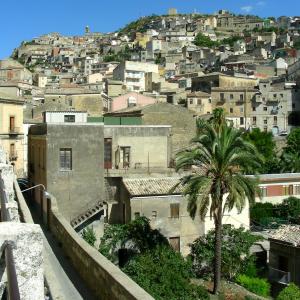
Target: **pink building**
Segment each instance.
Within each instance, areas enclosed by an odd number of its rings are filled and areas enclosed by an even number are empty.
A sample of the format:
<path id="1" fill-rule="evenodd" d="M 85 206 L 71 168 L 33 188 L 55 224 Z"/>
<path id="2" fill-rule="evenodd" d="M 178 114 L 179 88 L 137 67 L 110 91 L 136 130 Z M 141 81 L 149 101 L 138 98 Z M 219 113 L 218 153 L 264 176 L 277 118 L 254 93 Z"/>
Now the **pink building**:
<path id="1" fill-rule="evenodd" d="M 111 107 L 110 111 L 112 112 L 128 108 L 129 107 L 138 106 L 142 107 L 147 105 L 156 103 L 158 101 L 154 98 L 145 96 L 141 94 L 135 92 L 131 92 L 124 95 L 119 96 L 113 99 L 111 103 Z"/>

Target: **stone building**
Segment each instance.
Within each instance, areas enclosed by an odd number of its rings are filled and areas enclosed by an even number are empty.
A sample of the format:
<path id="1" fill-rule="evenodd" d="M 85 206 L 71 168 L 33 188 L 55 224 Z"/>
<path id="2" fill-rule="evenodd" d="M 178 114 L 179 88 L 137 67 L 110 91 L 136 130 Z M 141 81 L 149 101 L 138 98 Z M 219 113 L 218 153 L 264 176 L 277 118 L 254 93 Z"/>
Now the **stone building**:
<path id="1" fill-rule="evenodd" d="M 104 141 L 103 124 L 91 123 L 43 123 L 45 124 L 34 125 L 30 127 L 28 140 L 29 156 L 28 160 L 29 168 L 29 184 L 32 186 L 39 184 L 43 184 L 48 192 L 56 197 L 58 204 L 60 210 L 66 219 L 70 221 L 99 203 L 104 201 Z M 42 191 L 38 189 L 34 189 L 33 197 L 40 207 L 41 210 L 45 210 L 45 201 Z"/>
<path id="2" fill-rule="evenodd" d="M 22 177 L 24 174 L 24 158 L 23 139 L 24 135 L 23 130 L 23 110 L 24 100 L 20 98 L 16 97 L 11 97 L 1 93 L 0 96 L 0 143 L 8 155 L 7 160 L 11 162 L 14 167 L 14 171 L 18 177 Z"/>
<path id="3" fill-rule="evenodd" d="M 300 264 L 300 225 L 282 225 L 279 229 L 275 230 L 269 239 L 270 244 L 269 261 L 269 280 L 275 284 L 276 289 L 280 289 L 285 288 L 288 284 L 292 282 L 300 286 L 300 276 L 299 272 Z"/>
<path id="4" fill-rule="evenodd" d="M 203 115 L 212 113 L 212 108 L 211 95 L 207 93 L 201 92 L 193 92 L 195 93 L 191 93 L 187 94 L 187 108 L 195 113 L 200 116 Z"/>
<path id="5" fill-rule="evenodd" d="M 121 81 L 127 86 L 128 91 L 137 91 L 135 92 L 145 91 L 146 87 L 145 78 L 145 74 L 151 72 L 155 73 L 159 73 L 158 69 L 158 65 L 149 63 L 136 62 L 130 61 L 126 61 L 121 63 L 114 69 L 113 74 L 113 79 Z"/>
<path id="6" fill-rule="evenodd" d="M 273 83 L 269 80 L 261 80 L 259 84 L 259 93 L 256 94 L 252 102 L 252 107 L 250 111 L 251 123 L 251 128 L 259 128 L 265 131 L 271 131 L 274 135 L 278 135 L 282 132 L 289 133 L 292 128 L 300 125 L 300 93 L 295 83 Z"/>
<path id="7" fill-rule="evenodd" d="M 172 150 L 171 149 L 171 126 L 154 125 L 142 126 L 123 126 L 111 126 L 105 125 L 104 130 L 104 151 L 105 155 L 104 160 L 104 167 L 107 169 L 136 169 L 153 170 L 166 169 L 170 166 Z"/>
<path id="8" fill-rule="evenodd" d="M 190 111 L 185 108 L 178 105 L 174 105 L 167 103 L 157 103 L 149 105 L 142 107 L 134 107 L 124 110 L 105 115 L 116 116 L 128 116 L 128 115 L 142 118 L 142 125 L 168 125 L 172 127 L 171 133 L 172 135 L 172 157 L 174 157 L 177 152 L 186 147 L 190 144 L 191 139 L 195 136 L 196 130 L 196 120 L 193 112 Z"/>
<path id="9" fill-rule="evenodd" d="M 65 88 L 61 89 L 50 89 L 46 90 L 45 95 L 44 105 L 45 107 L 44 111 L 49 110 L 55 110 L 51 108 L 54 106 L 60 106 L 67 107 L 71 110 L 82 111 L 87 111 L 89 115 L 101 115 L 103 112 L 103 102 L 101 94 L 99 91 L 96 91 L 79 88 Z M 63 109 L 66 110 L 66 108 Z"/>
<path id="10" fill-rule="evenodd" d="M 211 89 L 211 94 L 212 110 L 216 108 L 223 108 L 226 114 L 226 118 L 232 122 L 234 127 L 238 128 L 242 128 L 249 129 L 251 126 L 251 118 L 253 98 L 258 91 L 258 90 L 252 87 L 215 87 Z"/>
<path id="11" fill-rule="evenodd" d="M 244 88 L 252 88 L 258 84 L 258 80 L 253 78 L 232 76 L 217 72 L 213 72 L 215 73 L 211 73 L 204 75 L 192 78 L 192 92 L 199 91 L 205 92 L 207 93 L 211 93 L 211 89 L 215 87 L 226 88 L 233 88 L 237 87 Z"/>
<path id="12" fill-rule="evenodd" d="M 187 199 L 182 196 L 183 187 L 179 185 L 172 193 L 171 191 L 178 182 L 179 177 L 161 177 L 161 178 L 147 177 L 143 178 L 123 178 L 123 183 L 120 194 L 120 201 L 117 205 L 118 207 L 120 221 L 125 222 L 129 222 L 139 216 L 145 216 L 150 219 L 152 227 L 159 230 L 167 238 L 174 249 L 179 251 L 184 255 L 188 255 L 190 250 L 189 245 L 197 238 L 214 228 L 214 223 L 207 214 L 203 222 L 198 214 L 194 220 L 190 217 L 187 208 Z M 230 224 L 236 227 L 249 227 L 249 209 L 248 206 L 239 214 L 234 208 L 231 212 L 225 210 L 223 220 L 223 224 Z"/>

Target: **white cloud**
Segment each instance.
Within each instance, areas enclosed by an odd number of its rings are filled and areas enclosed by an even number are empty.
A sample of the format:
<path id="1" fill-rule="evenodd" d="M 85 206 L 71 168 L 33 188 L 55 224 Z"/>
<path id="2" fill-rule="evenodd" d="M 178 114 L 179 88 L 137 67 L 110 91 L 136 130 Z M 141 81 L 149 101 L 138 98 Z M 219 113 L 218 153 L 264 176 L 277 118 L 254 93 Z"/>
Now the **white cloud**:
<path id="1" fill-rule="evenodd" d="M 246 13 L 250 13 L 253 9 L 253 6 L 248 5 L 250 6 L 245 6 L 241 7 L 241 10 Z"/>

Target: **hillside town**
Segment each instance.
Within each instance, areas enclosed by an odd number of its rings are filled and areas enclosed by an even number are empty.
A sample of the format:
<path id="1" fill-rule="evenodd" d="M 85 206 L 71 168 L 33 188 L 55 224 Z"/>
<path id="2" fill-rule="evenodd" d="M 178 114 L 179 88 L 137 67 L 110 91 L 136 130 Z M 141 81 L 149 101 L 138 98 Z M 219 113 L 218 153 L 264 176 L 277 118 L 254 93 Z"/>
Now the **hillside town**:
<path id="1" fill-rule="evenodd" d="M 8 58 L 0 60 L 0 123 L 1 215 L 0 238 L 7 244 L 7 231 L 19 246 L 21 234 L 29 239 L 14 252 L 10 246 L 5 248 L 15 254 L 15 282 L 9 274 L 11 266 L 6 263 L 7 277 L 1 279 L 0 294 L 10 295 L 12 279 L 20 297 L 6 299 L 85 299 L 124 300 L 261 299 L 300 299 L 300 16 L 289 16 L 263 18 L 252 15 L 238 15 L 224 9 L 210 15 L 197 13 L 183 14 L 171 7 L 165 14 L 142 17 L 111 33 L 95 32 L 87 25 L 78 36 L 66 36 L 54 31 L 21 43 Z M 31 258 L 30 267 L 24 267 L 26 255 Z M 16 222 L 15 227 L 9 227 L 7 221 Z M 58 257 L 67 257 L 66 262 L 62 263 Z M 45 266 L 38 258 L 45 256 Z"/>

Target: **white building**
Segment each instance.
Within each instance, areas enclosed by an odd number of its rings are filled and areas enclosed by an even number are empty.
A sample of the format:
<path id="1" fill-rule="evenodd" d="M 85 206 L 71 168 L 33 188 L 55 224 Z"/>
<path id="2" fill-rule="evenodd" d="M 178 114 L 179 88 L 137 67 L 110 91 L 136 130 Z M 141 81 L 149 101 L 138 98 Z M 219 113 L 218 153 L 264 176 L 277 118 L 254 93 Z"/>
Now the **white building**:
<path id="1" fill-rule="evenodd" d="M 145 73 L 159 73 L 158 69 L 158 65 L 149 63 L 127 61 L 120 64 L 114 69 L 113 74 L 113 78 L 116 80 L 123 81 L 129 91 L 137 91 L 135 92 L 145 91 Z"/>
<path id="2" fill-rule="evenodd" d="M 43 114 L 43 119 L 45 123 L 87 123 L 87 112 L 85 111 L 45 111 Z"/>

